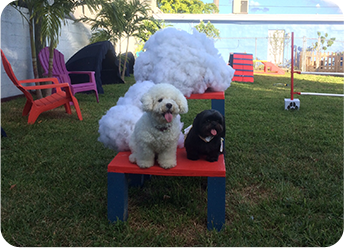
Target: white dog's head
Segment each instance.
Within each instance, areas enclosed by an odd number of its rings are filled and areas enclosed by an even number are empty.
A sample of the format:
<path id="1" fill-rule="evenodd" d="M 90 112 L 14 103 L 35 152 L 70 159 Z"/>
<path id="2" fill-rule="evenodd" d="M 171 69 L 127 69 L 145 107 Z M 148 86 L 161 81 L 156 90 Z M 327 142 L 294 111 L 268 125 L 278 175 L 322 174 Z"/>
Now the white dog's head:
<path id="1" fill-rule="evenodd" d="M 181 114 L 187 113 L 188 109 L 187 101 L 183 94 L 175 87 L 171 84 L 167 84 L 161 83 L 163 84 L 158 84 L 153 86 L 141 97 L 142 107 L 144 111 L 153 113 L 158 122 L 163 123 L 167 123 L 171 122 L 176 115 Z"/>

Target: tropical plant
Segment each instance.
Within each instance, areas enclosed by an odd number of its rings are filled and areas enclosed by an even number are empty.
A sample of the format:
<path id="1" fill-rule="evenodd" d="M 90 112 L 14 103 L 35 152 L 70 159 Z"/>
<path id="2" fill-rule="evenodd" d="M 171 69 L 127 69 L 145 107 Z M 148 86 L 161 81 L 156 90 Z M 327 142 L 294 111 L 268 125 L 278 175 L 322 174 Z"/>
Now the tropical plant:
<path id="1" fill-rule="evenodd" d="M 139 36 L 139 33 L 143 31 L 144 27 L 143 22 L 147 20 L 154 20 L 149 15 L 150 8 L 149 8 L 148 4 L 139 0 L 115 0 L 117 1 L 106 2 L 102 2 L 101 9 L 94 18 L 84 16 L 77 21 L 82 21 L 90 24 L 93 32 L 90 42 L 93 42 L 105 40 L 111 41 L 114 45 L 118 44 L 120 53 L 121 49 L 121 42 L 122 38 L 126 38 L 126 49 L 122 71 L 120 71 L 122 80 L 124 80 L 124 73 L 125 75 L 127 56 L 129 47 L 130 37 L 133 36 Z M 119 56 L 119 64 L 121 64 L 121 56 Z"/>
<path id="2" fill-rule="evenodd" d="M 276 30 L 270 35 L 269 36 L 269 42 L 270 48 L 268 52 L 273 56 L 273 63 L 278 64 L 279 64 L 284 61 L 282 61 L 281 53 L 282 55 L 285 33 L 284 35 L 285 31 L 283 30 Z"/>
<path id="3" fill-rule="evenodd" d="M 318 31 L 317 33 L 318 37 L 318 41 L 313 44 L 312 45 L 309 50 L 315 51 L 316 50 L 327 50 L 328 47 L 332 46 L 336 38 L 333 38 L 327 39 L 328 35 L 328 33 L 326 33 L 323 35 Z M 325 43 L 326 41 L 326 45 Z"/>
<path id="4" fill-rule="evenodd" d="M 100 0 L 85 0 L 81 2 L 77 0 L 19 0 L 11 3 L 11 6 L 17 10 L 28 23 L 30 32 L 30 42 L 34 77 L 39 79 L 40 75 L 38 68 L 37 57 L 38 51 L 48 44 L 50 48 L 49 69 L 49 76 L 51 76 L 53 63 L 53 51 L 56 47 L 58 43 L 61 27 L 61 22 L 65 22 L 65 17 L 70 15 L 74 8 L 80 4 L 87 5 L 90 10 L 97 9 Z M 42 98 L 42 93 L 37 90 L 37 97 Z M 44 95 L 48 95 L 52 92 L 48 90 L 44 92 Z"/>
<path id="5" fill-rule="evenodd" d="M 201 14 L 205 14 L 218 13 L 219 11 L 218 7 L 213 3 L 206 3 L 206 4 L 200 0 L 158 0 L 158 8 L 165 13 L 184 13 Z"/>
<path id="6" fill-rule="evenodd" d="M 159 30 L 166 27 L 170 26 L 172 26 L 167 24 L 163 21 L 159 20 L 144 20 L 141 26 L 140 25 L 140 29 L 136 36 L 137 36 L 138 40 L 139 38 L 138 45 L 135 51 L 138 52 L 142 51 L 144 47 L 145 44 L 151 36 L 152 35 Z"/>
<path id="7" fill-rule="evenodd" d="M 207 37 L 215 39 L 220 37 L 220 32 L 209 20 L 205 25 L 203 21 L 202 21 L 197 25 L 195 26 L 196 30 L 202 33 L 206 34 Z"/>

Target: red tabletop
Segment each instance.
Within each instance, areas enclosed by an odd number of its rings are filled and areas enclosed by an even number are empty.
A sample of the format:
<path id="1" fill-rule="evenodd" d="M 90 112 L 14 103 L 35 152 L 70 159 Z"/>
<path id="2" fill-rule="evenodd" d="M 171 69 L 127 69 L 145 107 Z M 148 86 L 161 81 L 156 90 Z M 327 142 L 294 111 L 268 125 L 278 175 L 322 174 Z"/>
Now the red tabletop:
<path id="1" fill-rule="evenodd" d="M 145 169 L 140 168 L 135 164 L 130 163 L 129 158 L 130 152 L 119 152 L 112 161 L 108 164 L 108 172 L 120 173 L 139 174 L 153 175 L 170 176 L 193 176 L 216 177 L 226 177 L 226 172 L 224 158 L 223 154 L 220 155 L 217 162 L 208 162 L 202 158 L 196 161 L 189 160 L 186 156 L 186 152 L 184 148 L 177 150 L 177 165 L 170 169 L 164 169 L 157 165 L 157 163 L 153 166 L 149 168 Z"/>
<path id="2" fill-rule="evenodd" d="M 225 95 L 223 91 L 217 91 L 219 92 L 211 91 L 206 91 L 205 93 L 201 94 L 191 94 L 190 97 L 185 97 L 188 99 L 225 99 Z"/>

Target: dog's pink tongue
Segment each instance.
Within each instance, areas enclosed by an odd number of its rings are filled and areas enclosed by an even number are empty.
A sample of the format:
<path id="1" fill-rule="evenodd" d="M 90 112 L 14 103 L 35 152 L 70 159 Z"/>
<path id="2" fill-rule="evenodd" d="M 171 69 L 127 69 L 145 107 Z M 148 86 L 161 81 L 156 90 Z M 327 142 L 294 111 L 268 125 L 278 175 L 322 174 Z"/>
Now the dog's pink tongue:
<path id="1" fill-rule="evenodd" d="M 212 128 L 211 133 L 214 137 L 217 133 L 218 132 L 214 129 L 213 130 Z"/>
<path id="2" fill-rule="evenodd" d="M 172 121 L 173 117 L 173 115 L 172 114 L 167 112 L 167 114 L 166 112 L 164 116 L 165 118 L 168 123 Z"/>

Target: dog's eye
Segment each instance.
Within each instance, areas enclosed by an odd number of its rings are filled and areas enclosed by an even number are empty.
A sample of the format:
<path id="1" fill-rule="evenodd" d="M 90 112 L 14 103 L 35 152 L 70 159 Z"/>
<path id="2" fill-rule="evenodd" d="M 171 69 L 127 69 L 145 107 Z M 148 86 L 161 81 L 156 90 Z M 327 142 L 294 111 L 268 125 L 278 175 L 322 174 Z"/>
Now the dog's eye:
<path id="1" fill-rule="evenodd" d="M 163 98 L 161 98 L 157 101 L 160 102 L 164 101 L 163 100 Z"/>

